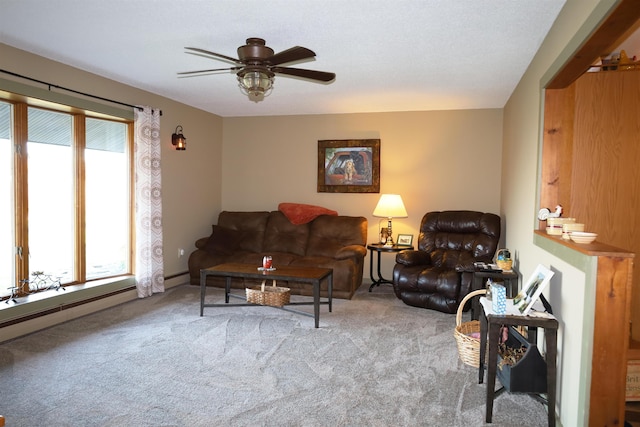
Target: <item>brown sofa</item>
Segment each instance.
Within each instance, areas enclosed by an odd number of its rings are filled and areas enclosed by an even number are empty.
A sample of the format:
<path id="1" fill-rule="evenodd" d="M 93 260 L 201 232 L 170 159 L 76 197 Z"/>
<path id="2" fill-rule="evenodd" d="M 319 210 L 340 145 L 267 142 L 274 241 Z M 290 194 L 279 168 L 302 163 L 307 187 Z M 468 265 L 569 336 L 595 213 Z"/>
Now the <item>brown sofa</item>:
<path id="1" fill-rule="evenodd" d="M 238 262 L 260 266 L 264 255 L 272 255 L 274 267 L 287 265 L 300 267 L 306 266 L 333 268 L 333 297 L 350 299 L 362 282 L 364 258 L 366 254 L 367 226 L 367 218 L 331 215 L 321 215 L 303 224 L 294 224 L 280 210 L 269 212 L 236 212 L 224 211 L 219 214 L 217 225 L 214 225 L 211 236 L 198 239 L 195 244 L 197 249 L 191 253 L 188 261 L 191 284 L 200 285 L 200 269 L 228 262 Z M 292 294 L 312 295 L 312 289 L 308 285 L 278 282 L 278 286 L 290 286 Z M 233 280 L 232 288 L 243 288 L 257 284 L 249 280 Z M 224 281 L 219 278 L 208 277 L 207 285 L 224 287 Z M 321 294 L 326 297 L 326 284 L 322 284 Z"/>

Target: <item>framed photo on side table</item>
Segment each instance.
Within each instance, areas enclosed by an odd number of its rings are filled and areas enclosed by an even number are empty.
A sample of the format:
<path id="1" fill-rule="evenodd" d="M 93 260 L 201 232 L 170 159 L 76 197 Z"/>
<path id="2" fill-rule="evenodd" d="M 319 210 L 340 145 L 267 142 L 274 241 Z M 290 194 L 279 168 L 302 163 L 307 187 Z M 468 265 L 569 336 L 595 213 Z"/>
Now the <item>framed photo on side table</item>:
<path id="1" fill-rule="evenodd" d="M 397 243 L 397 245 L 406 246 L 412 246 L 413 236 L 414 235 L 408 234 L 398 234 Z"/>
<path id="2" fill-rule="evenodd" d="M 513 300 L 513 303 L 523 315 L 527 315 L 536 301 L 538 300 L 543 290 L 549 282 L 554 273 L 549 269 L 542 265 L 538 265 L 533 273 Z"/>

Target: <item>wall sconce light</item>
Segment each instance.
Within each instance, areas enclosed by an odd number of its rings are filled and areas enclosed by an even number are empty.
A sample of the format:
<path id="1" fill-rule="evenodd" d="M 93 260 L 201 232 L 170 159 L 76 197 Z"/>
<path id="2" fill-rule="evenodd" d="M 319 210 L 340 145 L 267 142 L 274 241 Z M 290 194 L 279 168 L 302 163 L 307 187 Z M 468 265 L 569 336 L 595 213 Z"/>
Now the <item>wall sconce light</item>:
<path id="1" fill-rule="evenodd" d="M 176 128 L 175 133 L 172 134 L 172 145 L 176 147 L 176 150 L 186 150 L 186 137 L 182 134 L 183 130 L 182 126 L 178 125 Z"/>

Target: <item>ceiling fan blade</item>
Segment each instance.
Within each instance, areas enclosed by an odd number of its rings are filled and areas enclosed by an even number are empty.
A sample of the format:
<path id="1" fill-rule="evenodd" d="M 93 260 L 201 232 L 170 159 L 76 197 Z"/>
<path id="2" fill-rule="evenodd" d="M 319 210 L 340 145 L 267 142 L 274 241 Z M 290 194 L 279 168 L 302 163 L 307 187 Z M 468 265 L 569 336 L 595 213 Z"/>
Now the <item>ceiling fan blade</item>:
<path id="1" fill-rule="evenodd" d="M 242 67 L 232 67 L 228 68 L 213 69 L 203 70 L 183 72 L 176 73 L 179 75 L 186 76 L 200 74 L 216 72 L 221 71 L 233 71 L 238 70 L 244 68 Z"/>
<path id="2" fill-rule="evenodd" d="M 291 48 L 273 55 L 270 57 L 265 59 L 265 62 L 273 65 L 277 65 L 291 62 L 315 57 L 316 55 L 314 52 L 306 48 L 297 46 Z"/>
<path id="3" fill-rule="evenodd" d="M 307 79 L 316 80 L 324 82 L 328 82 L 332 80 L 336 77 L 335 73 L 304 69 L 295 68 L 279 67 L 274 67 L 270 69 L 275 73 L 287 75 L 295 76 Z"/>
<path id="4" fill-rule="evenodd" d="M 202 54 L 215 57 L 239 64 L 244 64 L 239 59 L 220 54 L 202 49 L 198 48 L 190 47 L 185 47 L 185 49 L 193 51 Z M 192 52 L 188 52 L 186 53 L 190 53 Z"/>

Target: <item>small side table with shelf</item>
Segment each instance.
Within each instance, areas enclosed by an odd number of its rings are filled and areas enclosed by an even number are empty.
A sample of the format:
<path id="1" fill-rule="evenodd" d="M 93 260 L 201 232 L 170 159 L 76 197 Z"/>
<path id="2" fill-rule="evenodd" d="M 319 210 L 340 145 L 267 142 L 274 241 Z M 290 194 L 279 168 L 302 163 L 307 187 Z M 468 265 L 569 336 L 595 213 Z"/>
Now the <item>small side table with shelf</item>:
<path id="1" fill-rule="evenodd" d="M 367 245 L 367 248 L 370 252 L 370 276 L 372 283 L 369 289 L 371 293 L 373 288 L 383 283 L 393 284 L 393 282 L 384 278 L 381 273 L 381 253 L 397 253 L 406 250 L 413 249 L 413 246 L 407 245 L 387 245 L 380 243 L 376 243 Z M 374 253 L 377 253 L 377 280 L 374 276 L 374 272 L 373 263 Z"/>
<path id="2" fill-rule="evenodd" d="M 510 327 L 524 326 L 528 328 L 527 340 L 532 348 L 537 345 L 537 329 L 541 328 L 544 332 L 546 351 L 543 363 L 546 363 L 546 402 L 548 414 L 548 427 L 555 427 L 556 376 L 557 340 L 558 321 L 554 316 L 548 313 L 539 313 L 535 315 L 515 315 L 511 314 L 501 315 L 494 314 L 490 301 L 482 297 L 480 303 L 482 314 L 480 318 L 480 347 L 479 384 L 483 383 L 485 362 L 487 366 L 487 385 L 485 422 L 492 423 L 493 400 L 505 388 L 509 389 L 509 385 L 503 384 L 503 389 L 495 392 L 495 383 L 498 366 L 498 344 L 501 328 L 505 326 Z M 513 373 L 515 367 L 524 362 L 524 358 L 511 368 Z M 538 393 L 540 390 L 531 390 L 530 393 Z M 525 390 L 517 390 L 521 392 L 528 392 Z M 515 379 L 512 374 L 511 379 Z"/>

